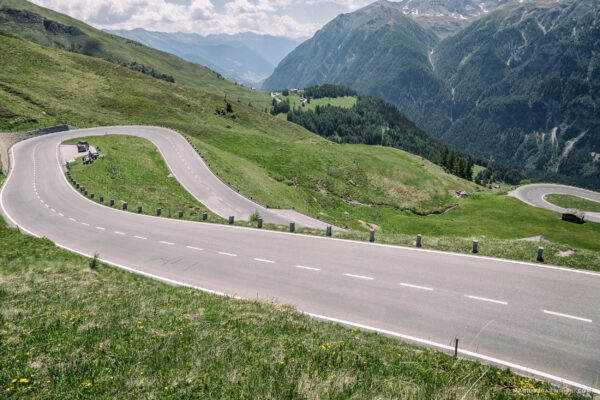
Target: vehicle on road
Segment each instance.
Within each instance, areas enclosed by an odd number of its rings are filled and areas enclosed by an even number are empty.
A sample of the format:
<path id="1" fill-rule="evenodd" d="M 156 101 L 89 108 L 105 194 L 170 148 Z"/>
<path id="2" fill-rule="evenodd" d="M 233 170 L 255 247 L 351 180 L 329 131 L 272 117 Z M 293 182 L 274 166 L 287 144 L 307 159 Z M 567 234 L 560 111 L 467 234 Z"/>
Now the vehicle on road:
<path id="1" fill-rule="evenodd" d="M 79 141 L 77 144 L 78 152 L 85 152 L 89 150 L 89 145 L 87 141 Z"/>

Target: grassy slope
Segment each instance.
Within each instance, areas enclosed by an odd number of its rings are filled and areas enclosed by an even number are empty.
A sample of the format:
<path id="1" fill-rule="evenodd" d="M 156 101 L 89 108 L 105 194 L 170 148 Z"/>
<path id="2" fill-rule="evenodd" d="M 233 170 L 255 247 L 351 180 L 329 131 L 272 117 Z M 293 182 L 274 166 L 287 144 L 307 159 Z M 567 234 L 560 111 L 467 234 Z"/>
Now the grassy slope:
<path id="1" fill-rule="evenodd" d="M 89 120 L 97 121 L 93 125 L 146 124 L 165 125 L 188 134 L 202 151 L 212 168 L 243 193 L 261 202 L 296 208 L 312 215 L 325 210 L 332 222 L 360 227 L 356 219 L 348 219 L 344 213 L 363 212 L 367 207 L 345 203 L 339 199 L 385 205 L 391 209 L 409 208 L 426 211 L 442 209 L 455 201 L 447 192 L 451 189 L 473 190 L 474 185 L 447 174 L 438 167 L 420 158 L 395 149 L 333 144 L 301 128 L 233 101 L 233 114 L 217 115 L 215 109 L 225 110 L 223 97 L 180 85 L 160 81 L 99 60 L 70 53 L 41 47 L 22 40 L 0 36 L 0 50 L 7 55 L 0 60 L 0 81 L 11 90 L 0 89 L 0 105 L 17 114 L 30 115 L 51 123 L 55 120 L 66 119 L 81 127 L 86 127 Z M 369 211 L 375 218 L 377 213 Z"/>
<path id="2" fill-rule="evenodd" d="M 26 10 L 65 25 L 75 27 L 84 32 L 87 38 L 99 41 L 100 47 L 90 47 L 88 54 L 95 57 L 122 62 L 130 62 L 135 61 L 148 67 L 152 67 L 159 72 L 173 76 L 178 83 L 206 90 L 213 93 L 221 94 L 248 104 L 250 102 L 260 109 L 270 106 L 271 100 L 267 93 L 255 90 L 236 84 L 228 79 L 224 79 L 204 66 L 186 61 L 176 56 L 147 47 L 134 41 L 103 32 L 73 18 L 33 4 L 23 0 L 0 0 L 0 7 L 5 7 L 17 10 Z M 37 43 L 50 46 L 63 46 L 70 49 L 70 43 L 80 44 L 83 39 L 64 36 L 50 35 L 46 33 L 41 25 L 19 24 L 13 22 L 4 24 L 1 28 L 17 34 Z"/>
<path id="3" fill-rule="evenodd" d="M 585 211 L 596 212 L 600 212 L 600 203 L 581 198 L 576 196 L 556 194 L 546 195 L 546 200 L 551 203 L 559 206 L 565 208 L 573 208 Z"/>
<path id="4" fill-rule="evenodd" d="M 347 96 L 335 98 L 330 98 L 328 97 L 316 99 L 311 99 L 310 103 L 306 103 L 304 107 L 302 107 L 302 103 L 300 101 L 300 96 L 298 93 L 290 92 L 288 96 L 280 95 L 279 98 L 283 100 L 289 100 L 291 109 L 296 108 L 302 108 L 305 110 L 314 110 L 318 106 L 324 106 L 329 105 L 346 108 L 350 108 L 356 104 L 357 98 L 356 96 Z M 286 114 L 278 114 L 281 116 L 286 117 Z"/>
<path id="5" fill-rule="evenodd" d="M 405 398 L 507 399 L 519 395 L 529 398 L 588 398 L 581 395 L 561 393 L 556 388 L 473 362 L 457 360 L 440 353 L 381 336 L 312 320 L 287 307 L 255 301 L 240 301 L 168 285 L 103 265 L 90 269 L 90 260 L 57 248 L 48 240 L 29 237 L 7 228 L 0 218 L 0 388 L 4 398 L 68 399 L 73 398 L 113 398 L 125 395 L 130 398 Z"/>

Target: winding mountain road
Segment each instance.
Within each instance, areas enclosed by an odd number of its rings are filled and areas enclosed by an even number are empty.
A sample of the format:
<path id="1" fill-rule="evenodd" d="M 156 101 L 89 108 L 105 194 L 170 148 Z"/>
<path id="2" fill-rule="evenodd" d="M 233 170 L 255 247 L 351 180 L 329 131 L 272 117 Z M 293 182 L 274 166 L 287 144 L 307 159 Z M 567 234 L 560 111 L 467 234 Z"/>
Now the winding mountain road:
<path id="1" fill-rule="evenodd" d="M 518 372 L 600 393 L 600 273 L 428 250 L 373 244 L 223 225 L 193 222 L 128 213 L 92 202 L 73 189 L 66 180 L 59 158 L 59 145 L 63 140 L 101 132 L 105 128 L 46 135 L 16 144 L 11 150 L 11 172 L 0 193 L 0 207 L 8 220 L 30 234 L 47 237 L 66 249 L 89 256 L 97 253 L 104 262 L 174 284 L 185 285 L 219 294 L 272 300 L 294 306 L 314 317 L 371 330 L 450 352 L 455 338 L 459 338 L 459 355 L 504 366 Z M 221 190 L 212 186 L 215 181 L 198 171 L 197 154 L 177 134 L 155 128 L 135 127 L 114 129 L 150 139 L 157 145 L 175 177 L 190 191 L 204 185 L 208 200 L 219 206 Z"/>
<path id="2" fill-rule="evenodd" d="M 532 184 L 517 188 L 514 192 L 514 196 L 526 203 L 533 206 L 562 213 L 566 210 L 545 200 L 545 196 L 552 194 L 564 194 L 579 197 L 600 203 L 600 193 L 580 188 L 570 186 L 554 184 Z M 600 212 L 589 212 L 585 211 L 585 220 L 600 223 Z"/>

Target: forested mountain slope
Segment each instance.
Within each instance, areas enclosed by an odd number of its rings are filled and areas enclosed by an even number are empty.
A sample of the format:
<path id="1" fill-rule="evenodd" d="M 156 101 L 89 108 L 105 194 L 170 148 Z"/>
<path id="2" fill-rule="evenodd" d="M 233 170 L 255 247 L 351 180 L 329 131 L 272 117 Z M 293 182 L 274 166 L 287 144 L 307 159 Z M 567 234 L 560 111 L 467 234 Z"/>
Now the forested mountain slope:
<path id="1" fill-rule="evenodd" d="M 523 168 L 534 177 L 600 188 L 600 44 L 600 5 L 595 0 L 548 2 L 526 3 L 502 8 L 441 43 L 434 57 L 437 73 L 448 84 L 453 95 L 448 129 L 435 132 L 446 142 L 477 154 Z"/>
<path id="2" fill-rule="evenodd" d="M 274 73 L 265 83 L 266 88 L 302 87 L 326 82 L 344 84 L 363 94 L 372 95 L 390 101 L 419 126 L 448 143 L 470 153 L 510 165 L 537 179 L 557 181 L 600 189 L 600 90 L 600 4 L 594 0 L 532 1 L 520 3 L 511 2 L 482 17 L 455 35 L 440 41 L 431 33 L 404 16 L 401 4 L 381 0 L 352 14 L 340 15 L 284 59 Z"/>

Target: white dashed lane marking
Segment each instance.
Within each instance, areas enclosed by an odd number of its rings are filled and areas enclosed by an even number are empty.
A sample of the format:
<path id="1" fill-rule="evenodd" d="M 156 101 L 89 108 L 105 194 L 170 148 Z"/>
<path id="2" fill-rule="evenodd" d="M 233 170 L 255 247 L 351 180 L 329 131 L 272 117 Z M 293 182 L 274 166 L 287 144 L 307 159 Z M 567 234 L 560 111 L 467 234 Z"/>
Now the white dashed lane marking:
<path id="1" fill-rule="evenodd" d="M 204 249 L 192 246 L 187 246 L 185 247 L 192 250 L 201 251 Z"/>
<path id="2" fill-rule="evenodd" d="M 71 217 L 69 217 L 69 220 L 73 222 L 77 222 L 76 219 L 75 219 Z"/>
<path id="3" fill-rule="evenodd" d="M 264 259 L 258 258 L 254 258 L 255 261 L 266 263 L 271 263 L 271 264 L 275 263 L 275 261 Z"/>
<path id="4" fill-rule="evenodd" d="M 224 252 L 219 251 L 218 254 L 226 256 L 234 257 L 238 256 L 235 254 Z"/>
<path id="5" fill-rule="evenodd" d="M 159 243 L 167 245 L 174 245 L 174 243 L 172 242 L 163 241 L 159 241 Z"/>
<path id="6" fill-rule="evenodd" d="M 584 318 L 567 314 L 560 313 L 552 311 L 547 310 L 543 310 L 544 313 L 547 314 L 560 317 L 572 319 L 585 322 L 592 323 L 592 319 Z"/>
<path id="7" fill-rule="evenodd" d="M 89 228 L 90 224 L 82 222 L 81 224 L 85 226 L 88 226 Z"/>
<path id="8" fill-rule="evenodd" d="M 301 269 L 313 271 L 320 271 L 320 269 L 318 268 L 309 267 L 300 265 L 296 265 L 295 267 Z"/>
<path id="9" fill-rule="evenodd" d="M 433 291 L 434 289 L 430 287 L 421 286 L 412 284 L 404 283 L 400 283 L 400 285 L 405 287 L 417 289 L 429 291 Z"/>
<path id="10" fill-rule="evenodd" d="M 114 231 L 115 234 L 122 235 L 127 235 L 123 232 L 117 231 Z"/>
<path id="11" fill-rule="evenodd" d="M 147 239 L 146 237 L 138 236 L 137 235 L 133 237 L 141 240 L 147 240 Z"/>
<path id="12" fill-rule="evenodd" d="M 107 230 L 105 229 L 107 228 L 97 226 L 96 229 L 103 231 Z"/>
<path id="13" fill-rule="evenodd" d="M 504 301 L 497 300 L 486 298 L 470 295 L 465 295 L 465 297 L 476 300 L 487 302 L 504 305 L 507 305 L 508 303 Z"/>
<path id="14" fill-rule="evenodd" d="M 370 280 L 375 280 L 373 279 L 375 278 L 366 276 L 351 274 L 345 273 L 347 274 L 342 274 L 345 276 L 359 279 Z"/>

